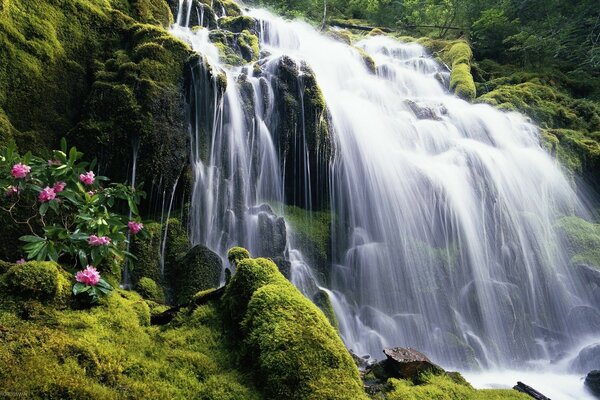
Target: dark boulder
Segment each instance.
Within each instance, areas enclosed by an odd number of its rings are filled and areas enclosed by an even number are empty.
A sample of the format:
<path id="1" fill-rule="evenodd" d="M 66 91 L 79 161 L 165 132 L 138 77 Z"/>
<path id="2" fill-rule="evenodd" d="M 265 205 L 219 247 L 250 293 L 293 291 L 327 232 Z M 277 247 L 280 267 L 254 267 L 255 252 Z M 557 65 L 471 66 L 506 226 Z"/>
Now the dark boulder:
<path id="1" fill-rule="evenodd" d="M 378 379 L 384 381 L 390 378 L 396 378 L 412 380 L 414 382 L 419 382 L 421 373 L 432 373 L 437 375 L 446 373 L 443 369 L 429 360 L 427 356 L 411 348 L 405 348 L 397 347 L 395 348 L 387 348 L 383 351 L 387 358 L 383 361 L 377 363 L 373 369 L 373 372 Z"/>
<path id="2" fill-rule="evenodd" d="M 187 301 L 198 292 L 219 286 L 223 267 L 221 257 L 206 247 L 198 244 L 188 251 L 178 262 L 169 273 L 169 278 L 173 293 L 174 303 L 181 304 Z"/>
<path id="3" fill-rule="evenodd" d="M 600 370 L 595 370 L 590 372 L 589 372 L 586 377 L 584 384 L 596 397 L 600 399 Z"/>

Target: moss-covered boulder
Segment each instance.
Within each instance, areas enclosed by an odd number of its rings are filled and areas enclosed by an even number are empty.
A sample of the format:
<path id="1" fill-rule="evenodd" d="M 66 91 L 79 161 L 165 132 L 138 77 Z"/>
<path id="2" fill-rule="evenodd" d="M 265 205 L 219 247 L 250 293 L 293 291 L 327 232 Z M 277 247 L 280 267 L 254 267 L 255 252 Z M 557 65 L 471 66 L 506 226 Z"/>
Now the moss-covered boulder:
<path id="1" fill-rule="evenodd" d="M 164 303 L 165 299 L 164 289 L 153 280 L 146 277 L 142 277 L 135 286 L 135 290 L 144 298 L 150 300 L 160 303 Z"/>
<path id="2" fill-rule="evenodd" d="M 173 299 L 176 304 L 182 304 L 189 300 L 195 294 L 200 291 L 217 287 L 219 286 L 223 267 L 221 257 L 206 247 L 201 245 L 197 245 L 192 248 L 169 269 L 169 280 L 173 295 Z"/>
<path id="3" fill-rule="evenodd" d="M 36 299 L 51 302 L 60 303 L 64 303 L 70 295 L 72 283 L 69 279 L 69 275 L 57 264 L 53 262 L 30 261 L 23 264 L 15 264 L 11 266 L 2 278 L 2 284 L 6 289 L 14 295 L 26 299 Z"/>
<path id="4" fill-rule="evenodd" d="M 460 97 L 470 101 L 476 98 L 476 89 L 472 74 L 471 73 L 471 61 L 473 56 L 470 46 L 465 42 L 457 42 L 451 46 L 447 52 L 443 56 L 447 62 L 451 67 L 450 88 L 454 93 Z"/>
<path id="5" fill-rule="evenodd" d="M 265 259 L 245 259 L 239 262 L 237 271 L 228 285 L 222 299 L 222 305 L 228 325 L 237 332 L 234 336 L 244 344 L 245 351 L 243 359 L 251 362 L 255 369 L 255 378 L 263 388 L 266 398 L 317 399 L 366 399 L 357 369 L 347 349 L 323 313 L 294 287 L 279 271 L 272 261 Z"/>
<path id="6" fill-rule="evenodd" d="M 220 61 L 231 66 L 240 66 L 248 63 L 257 61 L 260 53 L 258 37 L 248 30 L 243 30 L 239 33 L 234 33 L 228 30 L 220 29 L 212 30 L 209 34 L 210 41 L 218 48 L 220 55 Z"/>
<path id="7" fill-rule="evenodd" d="M 253 18 L 249 16 L 236 16 L 234 17 L 224 17 L 219 20 L 219 28 L 227 30 L 236 33 L 241 33 L 246 30 L 256 35 L 257 29 L 257 21 Z"/>
<path id="8" fill-rule="evenodd" d="M 227 256 L 228 260 L 231 265 L 236 266 L 241 261 L 245 259 L 251 258 L 248 250 L 244 248 L 240 247 L 232 247 L 232 248 L 228 250 Z"/>

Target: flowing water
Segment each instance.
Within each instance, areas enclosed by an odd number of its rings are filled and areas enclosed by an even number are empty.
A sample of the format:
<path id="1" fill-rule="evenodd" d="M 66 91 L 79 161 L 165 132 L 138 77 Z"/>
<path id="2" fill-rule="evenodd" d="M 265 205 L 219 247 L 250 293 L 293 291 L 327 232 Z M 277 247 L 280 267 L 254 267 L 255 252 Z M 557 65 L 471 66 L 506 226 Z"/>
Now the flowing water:
<path id="1" fill-rule="evenodd" d="M 182 0 L 173 33 L 189 42 L 201 55 L 189 89 L 194 187 L 191 208 L 192 242 L 204 244 L 222 255 L 230 245 L 245 245 L 254 254 L 260 253 L 265 223 L 277 230 L 279 218 L 261 202 L 284 203 L 286 198 L 274 103 L 280 102 L 273 85 L 276 64 L 284 56 L 312 70 L 324 96 L 335 153 L 329 167 L 329 202 L 334 219 L 332 243 L 332 263 L 328 282 L 320 281 L 300 252 L 288 243 L 278 250 L 291 262 L 291 280 L 308 295 L 322 287 L 331 296 L 345 344 L 356 353 L 379 357 L 384 346 L 416 347 L 440 364 L 464 369 L 533 368 L 574 350 L 594 334 L 598 305 L 566 258 L 566 250 L 552 227 L 561 215 L 586 215 L 586 210 L 557 163 L 542 149 L 538 129 L 520 115 L 500 112 L 487 105 L 473 105 L 447 93 L 448 72 L 417 44 L 402 43 L 383 36 L 369 37 L 354 45 L 372 57 L 378 69 L 370 71 L 358 49 L 322 35 L 306 23 L 286 21 L 259 9 L 247 13 L 257 19 L 263 57 L 258 74 L 253 66 L 230 68 L 223 66 L 205 28 L 192 32 L 183 21 L 189 21 L 189 2 Z M 305 161 L 296 176 L 316 174 Z M 306 132 L 299 128 L 298 137 L 306 150 Z M 319 191 L 305 176 L 305 191 Z M 480 375 L 480 385 L 497 378 Z M 311 193 L 303 204 L 309 209 Z"/>

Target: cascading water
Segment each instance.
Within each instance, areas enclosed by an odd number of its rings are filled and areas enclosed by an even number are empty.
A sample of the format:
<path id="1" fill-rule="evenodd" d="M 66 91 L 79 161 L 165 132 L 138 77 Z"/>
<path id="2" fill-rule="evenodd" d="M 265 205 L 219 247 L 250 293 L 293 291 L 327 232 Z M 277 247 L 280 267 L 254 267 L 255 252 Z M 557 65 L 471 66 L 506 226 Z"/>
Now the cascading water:
<path id="1" fill-rule="evenodd" d="M 277 249 L 292 262 L 292 281 L 306 292 L 318 290 L 317 284 L 328 286 L 345 343 L 358 354 L 380 355 L 382 347 L 398 345 L 416 347 L 444 365 L 465 368 L 522 367 L 525 361 L 550 360 L 591 336 L 598 303 L 566 260 L 564 247 L 552 226 L 561 215 L 586 215 L 586 210 L 558 166 L 540 146 L 538 130 L 520 115 L 503 113 L 485 105 L 472 105 L 449 94 L 445 88 L 448 73 L 417 44 L 404 44 L 383 36 L 371 37 L 355 44 L 374 59 L 377 71 L 371 71 L 359 50 L 324 36 L 305 23 L 285 21 L 259 9 L 247 12 L 256 19 L 264 57 L 257 66 L 227 68 L 220 64 L 217 49 L 210 43 L 207 29 L 193 33 L 184 26 L 175 26 L 173 32 L 189 42 L 202 55 L 191 90 L 192 154 L 195 183 L 191 214 L 192 240 L 223 254 L 231 245 L 245 245 L 255 254 L 264 253 L 264 229 L 285 236 L 280 220 L 261 201 L 280 203 L 291 200 L 287 187 L 302 188 L 302 194 L 291 194 L 298 205 L 311 210 L 321 173 L 309 159 L 304 117 L 297 130 L 295 156 L 299 164 L 292 167 L 282 162 L 281 139 L 277 135 L 277 89 L 272 76 L 283 58 L 312 71 L 324 97 L 335 152 L 328 172 L 329 204 L 334 217 L 330 282 L 320 282 L 297 250 Z M 181 1 L 180 15 L 189 2 Z M 289 183 L 290 177 L 303 184 Z"/>

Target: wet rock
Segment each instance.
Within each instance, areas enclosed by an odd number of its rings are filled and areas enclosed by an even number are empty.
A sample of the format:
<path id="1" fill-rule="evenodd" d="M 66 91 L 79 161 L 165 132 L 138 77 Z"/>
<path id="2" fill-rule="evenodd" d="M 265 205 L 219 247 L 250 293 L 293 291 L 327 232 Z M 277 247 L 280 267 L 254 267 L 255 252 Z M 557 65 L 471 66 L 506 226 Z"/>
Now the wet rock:
<path id="1" fill-rule="evenodd" d="M 235 17 L 225 17 L 220 20 L 219 21 L 220 28 L 236 33 L 240 33 L 247 30 L 254 34 L 258 33 L 257 32 L 257 22 L 254 18 L 247 16 L 239 16 Z"/>
<path id="2" fill-rule="evenodd" d="M 584 382 L 584 384 L 596 397 L 600 399 L 600 370 L 595 370 L 588 373 Z"/>
<path id="3" fill-rule="evenodd" d="M 422 373 L 445 374 L 444 370 L 429 360 L 427 356 L 411 348 L 395 347 L 397 348 L 387 348 L 383 351 L 387 358 L 379 363 L 373 368 L 373 372 L 378 379 L 384 381 L 391 377 L 411 380 L 415 382 L 419 381 L 419 377 Z"/>
<path id="4" fill-rule="evenodd" d="M 409 107 L 416 117 L 418 119 L 422 119 L 441 120 L 441 117 L 437 115 L 433 108 L 427 106 L 421 105 L 411 100 L 405 100 L 405 104 Z"/>
<path id="5" fill-rule="evenodd" d="M 585 333 L 594 334 L 600 331 L 600 313 L 594 308 L 590 306 L 576 306 L 571 309 L 567 317 L 568 326 L 576 326 Z"/>
<path id="6" fill-rule="evenodd" d="M 583 348 L 572 362 L 570 368 L 575 372 L 579 373 L 583 373 L 587 372 L 591 370 L 600 370 L 600 343 L 597 343 L 590 345 Z"/>

